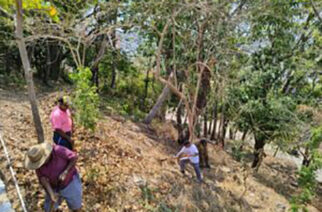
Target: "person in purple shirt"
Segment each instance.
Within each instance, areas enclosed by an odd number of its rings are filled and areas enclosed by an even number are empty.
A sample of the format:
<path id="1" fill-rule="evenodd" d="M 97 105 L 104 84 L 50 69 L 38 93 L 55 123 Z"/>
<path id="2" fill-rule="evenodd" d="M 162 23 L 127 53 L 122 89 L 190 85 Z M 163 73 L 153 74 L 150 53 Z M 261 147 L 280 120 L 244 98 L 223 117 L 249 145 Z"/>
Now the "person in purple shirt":
<path id="1" fill-rule="evenodd" d="M 45 211 L 52 211 L 52 208 L 57 209 L 61 203 L 63 199 L 65 199 L 69 208 L 73 211 L 80 211 L 82 204 L 82 186 L 78 172 L 75 166 L 77 159 L 77 154 L 74 152 L 62 146 L 53 144 L 53 145 L 45 142 L 31 147 L 28 151 L 25 158 L 25 167 L 31 170 L 35 170 L 40 183 L 44 188 L 46 192 Z"/>

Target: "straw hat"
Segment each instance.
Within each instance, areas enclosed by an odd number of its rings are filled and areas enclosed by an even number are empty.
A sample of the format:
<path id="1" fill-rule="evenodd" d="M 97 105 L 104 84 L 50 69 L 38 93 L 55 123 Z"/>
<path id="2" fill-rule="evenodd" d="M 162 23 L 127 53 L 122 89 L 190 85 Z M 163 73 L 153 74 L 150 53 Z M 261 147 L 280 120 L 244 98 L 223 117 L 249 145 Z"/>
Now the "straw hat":
<path id="1" fill-rule="evenodd" d="M 44 143 L 32 146 L 28 151 L 25 156 L 25 167 L 28 169 L 34 170 L 39 168 L 44 164 L 46 160 L 50 155 L 52 151 L 53 148 L 52 145 L 46 142 L 44 142 Z"/>

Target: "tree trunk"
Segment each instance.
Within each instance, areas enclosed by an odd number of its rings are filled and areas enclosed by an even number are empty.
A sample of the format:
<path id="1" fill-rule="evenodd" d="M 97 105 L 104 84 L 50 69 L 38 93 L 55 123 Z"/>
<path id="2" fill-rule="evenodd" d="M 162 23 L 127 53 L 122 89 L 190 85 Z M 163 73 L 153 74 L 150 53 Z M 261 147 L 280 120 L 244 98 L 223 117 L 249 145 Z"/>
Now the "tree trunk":
<path id="1" fill-rule="evenodd" d="M 258 168 L 262 159 L 263 155 L 264 145 L 265 145 L 265 141 L 262 139 L 257 138 L 256 134 L 254 137 L 255 137 L 254 153 L 254 157 L 252 165 L 252 168 Z"/>
<path id="2" fill-rule="evenodd" d="M 47 49 L 46 56 L 46 68 L 45 68 L 43 77 L 43 81 L 45 85 L 49 85 L 48 80 L 49 75 L 51 66 L 51 60 L 50 49 L 50 45 L 48 39 L 46 41 L 46 51 Z"/>
<path id="3" fill-rule="evenodd" d="M 33 118 L 37 134 L 38 142 L 39 143 L 45 142 L 44 141 L 44 135 L 40 117 L 39 114 L 36 98 L 32 76 L 29 59 L 28 56 L 25 43 L 23 36 L 23 20 L 22 5 L 22 1 L 20 0 L 16 0 L 17 11 L 16 18 L 16 39 L 18 46 L 25 73 L 25 77 L 27 82 L 29 99 L 31 106 Z"/>
<path id="4" fill-rule="evenodd" d="M 112 71 L 111 82 L 110 86 L 113 90 L 116 86 L 116 82 L 115 84 L 116 80 L 116 67 L 115 58 L 117 57 L 115 53 L 113 53 L 113 57 L 114 57 L 112 64 Z"/>
<path id="5" fill-rule="evenodd" d="M 248 130 L 245 130 L 243 133 L 241 140 L 243 140 L 244 141 L 248 132 Z"/>
<path id="6" fill-rule="evenodd" d="M 311 161 L 310 157 L 309 156 L 309 150 L 307 146 L 305 149 L 305 154 L 304 152 L 303 158 L 302 165 L 308 167 L 310 165 Z"/>
<path id="7" fill-rule="evenodd" d="M 225 143 L 226 134 L 227 128 L 229 121 L 226 117 L 225 114 L 223 114 L 224 118 L 223 127 L 222 129 L 221 142 L 222 147 L 224 147 Z"/>
<path id="8" fill-rule="evenodd" d="M 233 130 L 231 126 L 229 126 L 229 139 L 232 140 L 234 139 L 234 134 Z"/>
<path id="9" fill-rule="evenodd" d="M 145 105 L 145 99 L 147 98 L 148 94 L 149 80 L 149 75 L 150 69 L 149 67 L 146 73 L 146 78 L 144 80 L 145 84 L 144 95 L 142 99 L 142 105 Z"/>
<path id="10" fill-rule="evenodd" d="M 211 135 L 211 140 L 215 140 L 216 138 L 217 121 L 217 114 L 218 116 L 217 111 L 217 102 L 215 102 L 213 114 L 213 127 Z"/>
<path id="11" fill-rule="evenodd" d="M 213 122 L 213 120 L 210 113 L 210 121 L 207 134 L 210 135 L 211 135 L 211 133 Z"/>
<path id="12" fill-rule="evenodd" d="M 203 128 L 204 132 L 205 133 L 203 133 L 205 138 L 207 138 L 208 134 L 207 121 L 208 121 L 207 118 L 208 120 L 207 115 L 207 111 L 205 111 L 204 116 L 204 128 L 203 126 L 204 130 Z"/>
<path id="13" fill-rule="evenodd" d="M 178 135 L 178 142 L 182 142 L 181 141 L 183 137 L 183 131 L 182 116 L 182 111 L 183 107 L 182 103 L 180 104 L 179 105 L 176 112 L 177 127 Z"/>
<path id="14" fill-rule="evenodd" d="M 169 95 L 170 91 L 170 88 L 167 86 L 165 86 L 161 94 L 158 98 L 156 103 L 150 111 L 148 115 L 146 117 L 144 121 L 145 124 L 150 124 L 153 119 L 154 118 Z"/>
<path id="15" fill-rule="evenodd" d="M 248 130 L 245 130 L 243 133 L 241 140 L 243 141 L 239 148 L 239 151 L 243 151 L 243 148 L 245 143 L 245 139 L 248 132 Z"/>

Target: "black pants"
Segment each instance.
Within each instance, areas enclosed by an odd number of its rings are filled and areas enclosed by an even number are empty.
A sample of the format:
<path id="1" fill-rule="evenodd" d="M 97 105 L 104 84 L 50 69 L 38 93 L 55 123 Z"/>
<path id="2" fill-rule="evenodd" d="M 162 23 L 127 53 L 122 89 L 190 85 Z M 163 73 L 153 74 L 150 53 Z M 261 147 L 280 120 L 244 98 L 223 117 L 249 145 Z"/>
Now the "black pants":
<path id="1" fill-rule="evenodd" d="M 62 137 L 59 133 L 55 132 L 54 131 L 53 140 L 55 144 L 63 146 L 71 150 L 72 150 L 72 144 L 66 139 Z M 65 133 L 69 136 L 71 136 L 71 132 L 67 132 Z"/>

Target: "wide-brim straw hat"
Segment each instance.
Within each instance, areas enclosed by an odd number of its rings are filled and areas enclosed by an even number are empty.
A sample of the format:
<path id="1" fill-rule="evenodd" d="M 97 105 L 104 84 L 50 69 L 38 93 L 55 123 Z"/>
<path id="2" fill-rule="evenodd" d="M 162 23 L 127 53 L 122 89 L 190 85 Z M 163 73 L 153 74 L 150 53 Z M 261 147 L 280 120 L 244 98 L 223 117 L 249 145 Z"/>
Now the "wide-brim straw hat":
<path id="1" fill-rule="evenodd" d="M 40 144 L 32 146 L 28 151 L 25 156 L 25 162 L 24 164 L 27 169 L 34 170 L 40 168 L 46 161 L 50 155 L 52 151 L 53 147 L 52 144 L 50 144 L 46 142 Z"/>

